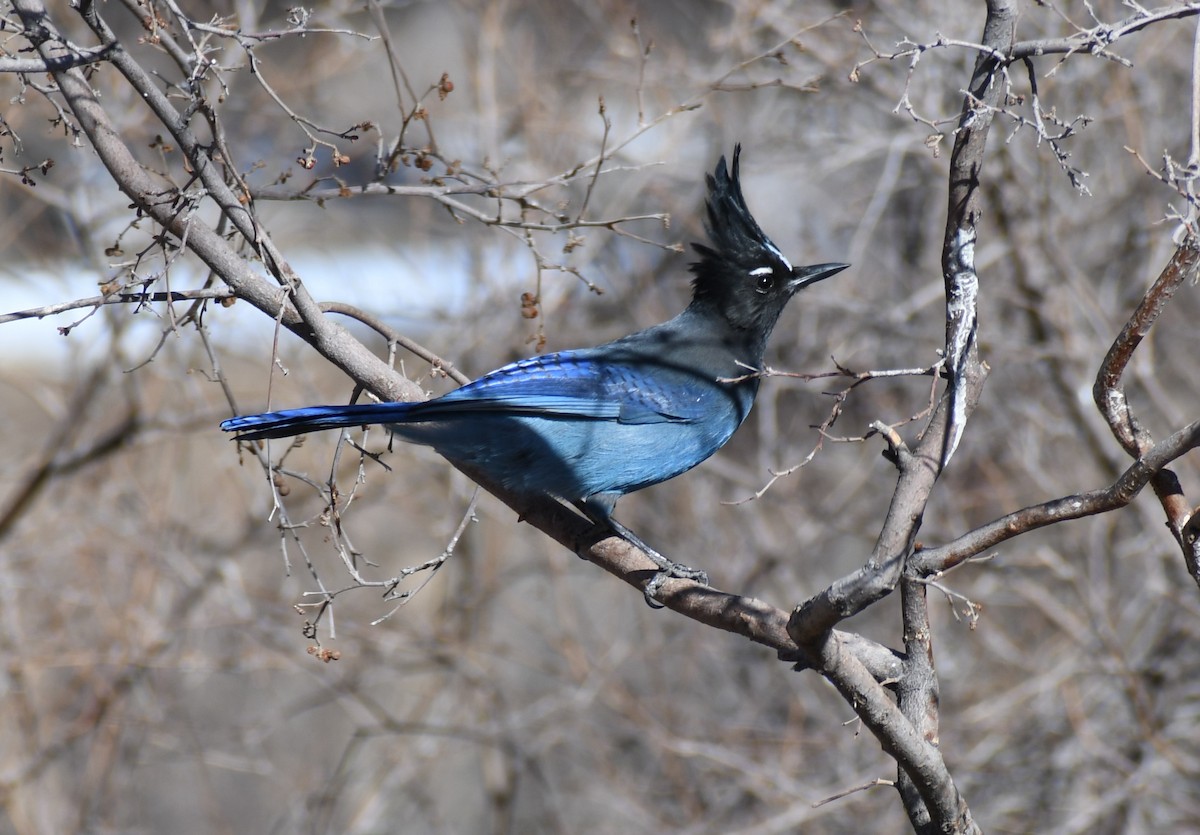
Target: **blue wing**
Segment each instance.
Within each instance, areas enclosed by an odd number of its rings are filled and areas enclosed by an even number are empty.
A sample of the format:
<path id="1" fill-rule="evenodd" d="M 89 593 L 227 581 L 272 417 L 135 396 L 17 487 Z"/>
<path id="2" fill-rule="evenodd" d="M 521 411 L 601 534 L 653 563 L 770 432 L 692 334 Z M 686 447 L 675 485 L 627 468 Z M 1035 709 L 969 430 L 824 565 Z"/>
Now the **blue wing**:
<path id="1" fill-rule="evenodd" d="M 711 414 L 711 395 L 718 386 L 715 380 L 702 380 L 653 358 L 630 353 L 625 356 L 598 353 L 592 348 L 524 359 L 505 366 L 439 398 L 412 407 L 404 418 L 411 422 L 470 412 L 488 412 L 554 418 L 577 418 L 615 421 L 626 424 L 696 421 Z"/>

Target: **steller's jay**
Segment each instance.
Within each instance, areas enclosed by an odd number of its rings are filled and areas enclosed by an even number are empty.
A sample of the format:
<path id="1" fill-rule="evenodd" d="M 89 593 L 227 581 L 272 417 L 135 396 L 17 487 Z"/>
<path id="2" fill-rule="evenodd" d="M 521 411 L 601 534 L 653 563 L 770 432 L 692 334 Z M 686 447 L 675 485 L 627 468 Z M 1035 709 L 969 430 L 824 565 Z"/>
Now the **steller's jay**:
<path id="1" fill-rule="evenodd" d="M 431 446 L 445 458 L 474 468 L 517 494 L 546 494 L 570 502 L 598 526 L 604 526 L 646 552 L 660 568 L 644 589 L 649 603 L 668 576 L 695 580 L 707 586 L 707 574 L 665 559 L 612 517 L 615 502 L 625 494 L 667 480 L 695 467 L 723 446 L 745 419 L 755 400 L 766 342 L 786 304 L 800 289 L 843 271 L 848 265 L 835 262 L 794 268 L 752 218 L 740 190 L 738 145 L 730 175 L 723 155 L 707 181 L 708 191 L 706 228 L 711 245 L 692 244 L 700 259 L 691 265 L 694 298 L 685 310 L 673 319 L 597 347 L 564 351 L 513 362 L 439 398 L 423 402 L 395 402 L 309 407 L 227 419 L 221 429 L 238 433 L 236 440 L 280 438 L 325 429 L 380 424 L 405 441 Z"/>

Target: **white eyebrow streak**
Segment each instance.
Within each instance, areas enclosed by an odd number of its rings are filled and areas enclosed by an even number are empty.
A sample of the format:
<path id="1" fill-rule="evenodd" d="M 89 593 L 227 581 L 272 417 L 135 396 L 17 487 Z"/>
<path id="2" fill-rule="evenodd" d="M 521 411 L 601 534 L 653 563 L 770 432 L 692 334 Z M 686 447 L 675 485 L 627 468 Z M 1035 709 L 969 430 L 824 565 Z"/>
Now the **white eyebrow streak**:
<path id="1" fill-rule="evenodd" d="M 790 262 L 776 246 L 771 241 L 767 240 L 766 243 L 767 247 L 776 255 L 777 255 L 790 272 L 794 269 Z"/>
<path id="2" fill-rule="evenodd" d="M 755 277 L 772 273 L 773 269 L 768 266 L 763 266 L 750 271 L 749 275 Z"/>

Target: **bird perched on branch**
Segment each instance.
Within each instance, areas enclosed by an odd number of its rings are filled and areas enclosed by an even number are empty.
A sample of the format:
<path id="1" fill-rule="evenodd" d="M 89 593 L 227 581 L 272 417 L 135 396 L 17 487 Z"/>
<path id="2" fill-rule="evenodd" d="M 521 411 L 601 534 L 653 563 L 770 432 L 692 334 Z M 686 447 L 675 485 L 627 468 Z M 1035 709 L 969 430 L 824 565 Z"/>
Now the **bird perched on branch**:
<path id="1" fill-rule="evenodd" d="M 450 461 L 459 462 L 519 494 L 546 494 L 571 503 L 597 525 L 605 527 L 645 552 L 660 568 L 644 588 L 649 603 L 668 576 L 708 583 L 706 574 L 666 559 L 613 518 L 614 505 L 621 496 L 677 476 L 708 458 L 727 442 L 749 413 L 759 388 L 759 374 L 767 341 L 786 304 L 799 290 L 844 270 L 848 265 L 834 262 L 795 268 L 759 227 L 746 206 L 739 183 L 739 145 L 734 152 L 731 174 L 723 156 L 707 180 L 707 244 L 692 244 L 700 259 L 693 264 L 693 298 L 685 310 L 671 320 L 599 346 L 538 356 L 509 364 L 439 398 L 423 402 L 395 402 L 308 407 L 228 419 L 220 425 L 241 440 L 280 438 L 325 429 L 379 424 L 404 441 L 430 446 Z"/>

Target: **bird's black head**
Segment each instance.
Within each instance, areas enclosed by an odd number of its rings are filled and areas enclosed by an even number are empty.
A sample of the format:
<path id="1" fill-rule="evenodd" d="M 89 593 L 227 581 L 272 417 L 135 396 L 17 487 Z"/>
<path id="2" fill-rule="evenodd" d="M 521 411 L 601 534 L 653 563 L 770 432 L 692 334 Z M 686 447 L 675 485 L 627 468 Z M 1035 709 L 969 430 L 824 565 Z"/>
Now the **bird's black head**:
<path id="1" fill-rule="evenodd" d="M 691 245 L 701 258 L 689 267 L 693 273 L 693 305 L 716 309 L 734 328 L 760 334 L 763 345 L 789 299 L 802 288 L 842 271 L 849 265 L 834 263 L 795 268 L 760 228 L 747 207 L 740 187 L 739 174 L 740 144 L 734 150 L 731 176 L 724 155 L 720 158 L 714 173 L 706 177 L 709 192 L 705 226 L 711 246 L 695 243 Z"/>

